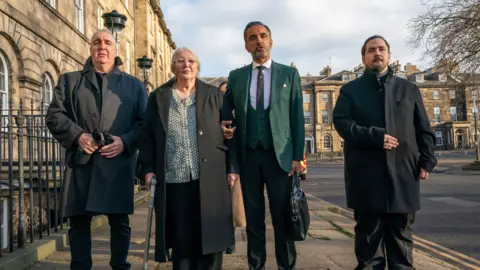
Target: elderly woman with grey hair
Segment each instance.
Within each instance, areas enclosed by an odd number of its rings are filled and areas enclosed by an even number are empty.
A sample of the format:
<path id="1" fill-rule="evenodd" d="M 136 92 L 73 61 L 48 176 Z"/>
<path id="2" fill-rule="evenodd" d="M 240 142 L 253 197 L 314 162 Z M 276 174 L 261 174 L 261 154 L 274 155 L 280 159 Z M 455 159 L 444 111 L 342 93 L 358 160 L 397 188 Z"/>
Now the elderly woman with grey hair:
<path id="1" fill-rule="evenodd" d="M 147 106 L 147 114 L 144 129 L 144 137 L 139 156 L 143 175 L 148 184 L 153 176 L 157 181 L 155 199 L 156 236 L 155 241 L 155 261 L 166 262 L 165 251 L 172 248 L 173 269 L 222 269 L 223 251 L 234 243 L 231 200 L 227 177 L 227 157 L 229 150 L 224 143 L 220 122 L 223 95 L 218 88 L 197 78 L 200 67 L 200 63 L 194 52 L 187 48 L 179 48 L 174 52 L 171 67 L 175 77 L 150 94 Z"/>

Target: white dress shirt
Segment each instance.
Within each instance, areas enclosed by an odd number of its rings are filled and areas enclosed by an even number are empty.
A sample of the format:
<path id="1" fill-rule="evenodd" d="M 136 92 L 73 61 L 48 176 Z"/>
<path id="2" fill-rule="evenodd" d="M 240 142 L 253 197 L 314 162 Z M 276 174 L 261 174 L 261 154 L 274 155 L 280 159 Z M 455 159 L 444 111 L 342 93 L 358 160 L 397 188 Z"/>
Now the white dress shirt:
<path id="1" fill-rule="evenodd" d="M 264 107 L 266 110 L 269 106 L 271 89 L 271 70 L 272 60 L 270 59 L 263 64 L 264 68 L 262 72 L 264 77 Z M 250 88 L 250 102 L 253 109 L 256 109 L 257 86 L 258 74 L 259 70 L 256 68 L 262 64 L 256 62 L 252 62 L 252 70 Z"/>

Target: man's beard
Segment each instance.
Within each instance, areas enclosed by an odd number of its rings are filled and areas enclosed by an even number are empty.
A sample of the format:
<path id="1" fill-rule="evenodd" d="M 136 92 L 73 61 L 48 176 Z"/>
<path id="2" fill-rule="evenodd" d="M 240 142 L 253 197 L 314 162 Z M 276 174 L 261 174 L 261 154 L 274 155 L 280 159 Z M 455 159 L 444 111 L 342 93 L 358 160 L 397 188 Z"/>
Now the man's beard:
<path id="1" fill-rule="evenodd" d="M 386 66 L 387 65 L 382 62 L 381 64 L 373 66 L 373 65 L 367 69 L 371 70 L 370 71 L 378 74 L 383 71 L 385 70 Z"/>
<path id="2" fill-rule="evenodd" d="M 269 53 L 265 51 L 263 52 L 259 52 L 255 50 L 253 56 L 254 54 L 254 58 L 257 59 L 265 58 L 268 54 Z"/>

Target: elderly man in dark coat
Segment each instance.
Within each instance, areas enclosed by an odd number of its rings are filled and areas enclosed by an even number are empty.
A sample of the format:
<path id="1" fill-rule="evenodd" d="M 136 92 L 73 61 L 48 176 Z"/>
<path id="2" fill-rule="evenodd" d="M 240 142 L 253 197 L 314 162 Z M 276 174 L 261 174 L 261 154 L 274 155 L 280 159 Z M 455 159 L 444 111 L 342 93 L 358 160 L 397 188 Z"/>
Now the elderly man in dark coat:
<path id="1" fill-rule="evenodd" d="M 436 165 L 436 159 L 434 155 L 434 135 L 431 129 L 420 91 L 415 84 L 394 75 L 389 67 L 390 53 L 390 46 L 382 36 L 374 36 L 367 39 L 362 48 L 362 59 L 366 69 L 362 76 L 342 87 L 333 112 L 333 122 L 338 132 L 345 142 L 345 181 L 348 207 L 353 209 L 357 224 L 355 228 L 355 249 L 358 262 L 357 269 L 384 269 L 388 263 L 388 269 L 413 269 L 413 258 L 412 254 L 413 242 L 411 228 L 416 213 L 420 208 L 420 180 L 426 180 Z"/>
<path id="2" fill-rule="evenodd" d="M 130 269 L 130 265 L 127 261 L 130 239 L 129 214 L 133 214 L 133 200 L 134 194 L 133 183 L 137 146 L 139 142 L 141 125 L 144 119 L 147 96 L 144 86 L 139 80 L 120 71 L 121 60 L 117 57 L 114 38 L 108 31 L 102 30 L 92 35 L 90 51 L 91 55 L 87 61 L 83 70 L 64 74 L 60 78 L 55 90 L 54 97 L 47 111 L 46 122 L 51 134 L 66 150 L 66 177 L 62 192 L 62 204 L 64 216 L 70 218 L 69 238 L 71 249 L 71 269 L 92 269 L 90 223 L 93 215 L 104 214 L 108 216 L 111 232 L 111 257 L 110 264 L 113 269 Z M 103 145 L 98 134 L 103 134 L 108 144 Z"/>

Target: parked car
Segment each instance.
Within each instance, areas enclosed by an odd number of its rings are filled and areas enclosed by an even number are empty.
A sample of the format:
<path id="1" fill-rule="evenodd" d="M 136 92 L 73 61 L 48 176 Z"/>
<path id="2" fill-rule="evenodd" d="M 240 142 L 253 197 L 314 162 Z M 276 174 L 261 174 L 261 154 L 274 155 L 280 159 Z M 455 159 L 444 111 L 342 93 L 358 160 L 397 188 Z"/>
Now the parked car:
<path id="1" fill-rule="evenodd" d="M 300 179 L 302 180 L 306 180 L 307 176 L 307 156 L 305 151 L 304 153 L 304 157 L 302 161 L 301 160 L 300 164 L 302 168 L 302 173 L 300 175 Z"/>

